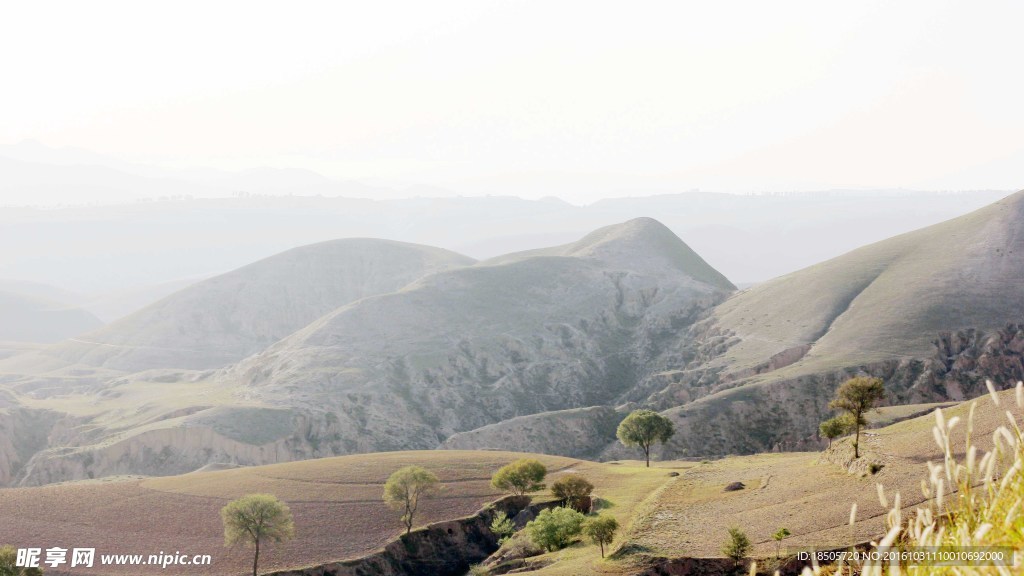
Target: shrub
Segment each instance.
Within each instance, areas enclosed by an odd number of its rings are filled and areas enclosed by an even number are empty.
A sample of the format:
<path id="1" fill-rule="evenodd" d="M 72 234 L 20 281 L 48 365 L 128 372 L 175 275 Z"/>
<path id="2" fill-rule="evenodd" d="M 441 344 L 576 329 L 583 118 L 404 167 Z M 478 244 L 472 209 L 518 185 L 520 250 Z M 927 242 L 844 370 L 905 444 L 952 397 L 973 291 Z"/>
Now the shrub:
<path id="1" fill-rule="evenodd" d="M 829 449 L 831 446 L 832 440 L 846 434 L 853 429 L 852 421 L 849 416 L 844 414 L 840 416 L 834 417 L 823 422 L 819 426 L 819 430 L 820 436 L 827 438 L 829 442 Z"/>
<path id="2" fill-rule="evenodd" d="M 781 527 L 771 536 L 776 542 L 776 558 L 779 558 L 781 549 L 781 543 L 785 538 L 790 536 L 791 532 L 785 527 Z"/>
<path id="3" fill-rule="evenodd" d="M 727 557 L 738 563 L 747 557 L 751 548 L 751 544 L 749 539 L 746 534 L 737 527 L 729 528 L 729 538 L 722 550 L 723 554 Z"/>
<path id="4" fill-rule="evenodd" d="M 574 537 L 580 534 L 585 518 L 583 514 L 569 508 L 559 507 L 551 509 L 545 509 L 532 521 L 526 525 L 525 530 L 534 544 L 550 552 L 564 547 L 571 543 Z"/>
<path id="5" fill-rule="evenodd" d="M 555 497 L 565 501 L 569 506 L 582 512 L 586 510 L 580 510 L 583 499 L 590 496 L 594 488 L 594 486 L 582 476 L 578 474 L 567 474 L 562 476 L 552 484 L 551 490 Z"/>
<path id="6" fill-rule="evenodd" d="M 43 570 L 38 567 L 17 567 L 17 550 L 11 546 L 7 545 L 5 546 L 0 546 L 0 576 L 42 576 Z"/>
<path id="7" fill-rule="evenodd" d="M 502 544 L 510 538 L 515 531 L 514 524 L 505 511 L 499 511 L 494 517 L 490 526 L 490 530 L 499 538 L 499 545 Z"/>

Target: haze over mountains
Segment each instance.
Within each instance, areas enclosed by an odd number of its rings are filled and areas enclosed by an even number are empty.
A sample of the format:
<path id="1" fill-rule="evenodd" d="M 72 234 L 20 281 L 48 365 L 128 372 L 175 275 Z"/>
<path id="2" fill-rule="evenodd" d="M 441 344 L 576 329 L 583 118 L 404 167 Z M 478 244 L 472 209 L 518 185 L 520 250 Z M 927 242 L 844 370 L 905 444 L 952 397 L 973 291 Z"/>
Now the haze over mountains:
<path id="1" fill-rule="evenodd" d="M 25 206 L 0 208 L 0 243 L 20 248 L 0 254 L 0 278 L 44 283 L 85 296 L 84 300 L 65 303 L 84 306 L 108 322 L 135 310 L 115 304 L 127 290 L 141 295 L 154 290 L 154 300 L 169 293 L 159 287 L 214 276 L 291 248 L 341 238 L 359 237 L 380 238 L 440 247 L 479 259 L 570 242 L 597 228 L 644 216 L 655 216 L 730 280 L 741 285 L 768 280 L 838 255 L 866 244 L 958 216 L 1006 196 L 1006 191 L 947 193 L 874 190 L 782 195 L 746 195 L 623 188 L 621 196 L 578 207 L 553 198 L 531 200 L 515 197 L 459 197 L 448 191 L 413 187 L 388 191 L 377 186 L 329 179 L 309 171 L 264 169 L 242 172 L 170 168 L 125 163 L 83 150 L 48 147 L 30 142 L 0 148 L 0 177 L 6 198 L 21 198 Z M 112 189 L 118 198 L 139 197 L 127 203 L 84 205 L 85 199 Z"/>
<path id="2" fill-rule="evenodd" d="M 513 253 L 480 261 L 442 249 L 376 240 L 340 240 L 294 249 L 198 283 L 91 334 L 0 361 L 0 424 L 9 432 L 0 448 L 0 482 L 30 484 L 124 473 L 167 474 L 190 471 L 211 463 L 257 464 L 357 452 L 418 448 L 500 448 L 600 458 L 619 457 L 613 429 L 625 412 L 639 405 L 661 410 L 676 420 L 679 431 L 664 456 L 699 456 L 812 446 L 832 390 L 848 375 L 865 372 L 885 377 L 892 404 L 958 399 L 979 394 L 985 376 L 1012 382 L 1024 376 L 1023 235 L 1024 193 L 1017 193 L 969 215 L 874 244 L 740 292 L 715 266 L 658 220 L 639 218 L 600 228 L 568 244 Z"/>
<path id="3" fill-rule="evenodd" d="M 392 292 L 426 274 L 473 263 L 472 259 L 444 250 L 383 240 L 349 239 L 321 243 L 294 249 L 183 289 L 129 316 L 61 345 L 51 352 L 70 362 L 130 371 L 158 368 L 204 369 L 222 367 L 263 349 L 336 308 L 367 296 Z"/>

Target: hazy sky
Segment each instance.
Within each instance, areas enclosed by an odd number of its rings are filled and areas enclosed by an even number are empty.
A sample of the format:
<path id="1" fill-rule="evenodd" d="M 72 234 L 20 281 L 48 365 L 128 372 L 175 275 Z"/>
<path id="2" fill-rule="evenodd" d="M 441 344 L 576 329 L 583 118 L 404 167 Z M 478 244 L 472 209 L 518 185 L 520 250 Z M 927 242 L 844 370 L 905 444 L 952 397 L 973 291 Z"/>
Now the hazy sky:
<path id="1" fill-rule="evenodd" d="M 26 2 L 5 4 L 0 19 L 0 145 L 33 138 L 51 146 L 74 146 L 136 162 L 238 169 L 260 166 L 311 168 L 328 176 L 384 184 L 420 184 L 444 187 L 463 194 L 508 193 L 531 197 L 553 194 L 579 202 L 610 195 L 689 189 L 750 191 L 880 187 L 931 189 L 1024 188 L 1024 117 L 1019 28 L 1024 19 L 1024 3 L 1004 2 L 551 2 L 469 2 L 172 2 Z"/>

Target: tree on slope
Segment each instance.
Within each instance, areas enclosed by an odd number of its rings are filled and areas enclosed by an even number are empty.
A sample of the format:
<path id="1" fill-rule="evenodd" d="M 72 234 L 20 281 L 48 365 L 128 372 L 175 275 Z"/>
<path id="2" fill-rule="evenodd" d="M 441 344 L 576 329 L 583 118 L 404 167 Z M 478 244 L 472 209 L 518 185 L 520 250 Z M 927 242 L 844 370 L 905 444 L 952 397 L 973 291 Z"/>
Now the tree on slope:
<path id="1" fill-rule="evenodd" d="M 294 524 L 289 507 L 271 494 L 250 494 L 228 503 L 221 511 L 224 528 L 226 545 L 231 545 L 239 542 L 253 545 L 255 549 L 253 565 L 253 576 L 257 576 L 258 565 L 261 544 L 268 541 L 279 542 L 287 541 L 294 537 Z"/>
<path id="2" fill-rule="evenodd" d="M 613 541 L 615 533 L 619 526 L 617 520 L 610 516 L 604 515 L 600 515 L 586 521 L 583 527 L 583 532 L 591 541 L 600 546 L 602 559 L 605 555 L 605 545 L 609 544 Z"/>
<path id="3" fill-rule="evenodd" d="M 859 436 L 861 428 L 867 424 L 865 414 L 876 406 L 877 402 L 884 398 L 884 387 L 883 382 L 880 378 L 868 377 L 854 377 L 843 383 L 837 391 L 835 398 L 829 403 L 830 408 L 844 411 L 849 415 L 850 423 L 855 432 L 854 446 L 855 450 L 855 458 L 859 458 Z"/>
<path id="4" fill-rule="evenodd" d="M 819 427 L 819 432 L 821 436 L 826 438 L 830 441 L 828 446 L 830 449 L 832 440 L 846 434 L 852 427 L 852 420 L 845 414 L 843 415 L 831 418 L 821 423 Z"/>
<path id="5" fill-rule="evenodd" d="M 391 508 L 402 511 L 402 520 L 406 528 L 406 534 L 410 533 L 421 500 L 433 495 L 440 487 L 438 477 L 431 472 L 419 466 L 407 466 L 396 471 L 390 476 L 385 485 L 383 499 Z"/>
<path id="6" fill-rule="evenodd" d="M 619 424 L 616 435 L 622 444 L 626 446 L 639 446 L 644 452 L 647 468 L 650 463 L 650 449 L 655 442 L 665 443 L 674 433 L 674 425 L 667 417 L 651 410 L 641 409 L 634 411 Z"/>
<path id="7" fill-rule="evenodd" d="M 565 501 L 567 506 L 582 512 L 588 512 L 589 510 L 581 509 L 585 499 L 590 496 L 595 486 L 581 475 L 572 473 L 563 475 L 551 485 L 551 492 L 555 497 Z"/>

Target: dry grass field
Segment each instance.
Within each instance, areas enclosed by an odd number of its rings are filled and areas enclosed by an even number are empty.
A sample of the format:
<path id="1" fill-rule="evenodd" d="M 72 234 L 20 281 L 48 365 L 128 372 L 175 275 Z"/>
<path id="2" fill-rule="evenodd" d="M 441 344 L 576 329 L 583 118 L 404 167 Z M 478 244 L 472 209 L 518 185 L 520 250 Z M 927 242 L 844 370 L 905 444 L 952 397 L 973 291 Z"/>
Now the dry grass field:
<path id="1" fill-rule="evenodd" d="M 624 528 L 611 549 L 621 551 L 617 556 L 602 561 L 596 547 L 582 542 L 565 549 L 530 559 L 538 565 L 549 564 L 532 573 L 542 576 L 569 576 L 583 574 L 630 574 L 654 559 L 680 557 L 720 557 L 731 526 L 744 530 L 754 545 L 753 557 L 771 558 L 776 550 L 772 534 L 782 526 L 793 534 L 782 545 L 783 552 L 809 548 L 828 549 L 879 538 L 886 533 L 885 518 L 890 509 L 879 502 L 877 484 L 884 485 L 891 506 L 893 493 L 900 492 L 903 510 L 909 513 L 924 502 L 920 483 L 928 477 L 927 461 L 939 463 L 944 459 L 931 434 L 935 419 L 932 413 L 879 429 L 867 430 L 862 437 L 862 458 L 883 465 L 875 474 L 850 473 L 841 463 L 852 458 L 851 437 L 836 441 L 826 459 L 823 453 L 782 453 L 735 457 L 697 463 L 663 462 L 651 465 L 659 472 L 678 471 L 681 475 L 643 486 L 622 486 L 615 489 L 616 494 L 632 494 L 623 510 L 611 509 Z M 1020 416 L 1011 392 L 1003 392 L 1002 408 L 996 407 L 986 398 L 978 398 L 972 440 L 979 449 L 990 449 L 993 430 L 1006 423 L 1004 408 Z M 953 432 L 954 456 L 962 459 L 966 450 L 966 432 L 963 426 Z M 948 419 L 957 416 L 966 422 L 971 401 L 943 409 Z M 725 492 L 725 485 L 738 481 L 747 486 L 742 490 Z M 850 526 L 851 505 L 857 504 L 856 522 Z"/>

